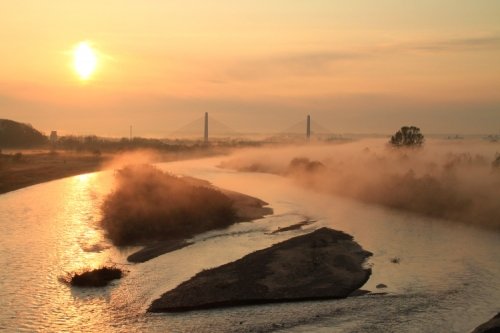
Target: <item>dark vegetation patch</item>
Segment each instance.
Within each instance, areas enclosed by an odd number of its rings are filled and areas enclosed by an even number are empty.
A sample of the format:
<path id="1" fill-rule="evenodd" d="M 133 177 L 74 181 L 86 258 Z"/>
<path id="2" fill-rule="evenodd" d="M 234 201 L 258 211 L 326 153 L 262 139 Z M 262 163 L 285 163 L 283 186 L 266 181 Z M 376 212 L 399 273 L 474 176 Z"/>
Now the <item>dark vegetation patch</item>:
<path id="1" fill-rule="evenodd" d="M 25 124 L 5 119 L 0 119 L 0 148 L 22 148 L 39 146 L 44 144 L 48 141 L 46 136 L 42 133 L 34 128 L 29 124 Z"/>
<path id="2" fill-rule="evenodd" d="M 83 287 L 102 287 L 108 285 L 112 280 L 119 279 L 123 276 L 123 271 L 119 268 L 112 266 L 106 266 L 95 269 L 91 269 L 80 272 L 73 273 L 62 279 L 72 286 Z"/>
<path id="3" fill-rule="evenodd" d="M 326 169 L 325 165 L 322 163 L 318 161 L 312 161 L 307 158 L 299 157 L 291 160 L 290 164 L 286 173 L 289 174 L 293 174 L 299 172 L 318 172 L 325 171 Z"/>
<path id="4" fill-rule="evenodd" d="M 140 150 L 144 149 L 148 150 L 152 150 L 165 153 L 192 156 L 211 156 L 218 153 L 223 153 L 230 149 L 241 147 L 252 147 L 261 146 L 260 142 L 241 139 L 225 139 L 223 138 L 213 139 L 207 144 L 202 141 L 193 138 L 175 139 L 160 139 L 140 137 L 126 138 L 113 138 L 101 137 L 94 135 L 81 136 L 71 135 L 67 135 L 59 137 L 52 146 L 57 149 L 66 151 L 85 152 L 90 152 L 97 155 L 104 153 L 111 153 Z"/>
<path id="5" fill-rule="evenodd" d="M 390 262 L 395 264 L 399 264 L 401 260 L 399 257 L 394 257 L 390 259 Z"/>
<path id="6" fill-rule="evenodd" d="M 420 128 L 413 126 L 404 126 L 394 134 L 391 138 L 389 142 L 392 146 L 399 147 L 416 147 L 421 146 L 424 142 L 424 135 L 420 132 Z"/>
<path id="7" fill-rule="evenodd" d="M 102 225 L 115 245 L 131 245 L 152 240 L 162 240 L 187 238 L 199 233 L 214 229 L 227 227 L 237 221 L 237 215 L 230 198 L 218 190 L 212 187 L 195 185 L 190 181 L 164 172 L 150 165 L 138 165 L 134 166 L 128 166 L 116 172 L 117 189 L 107 197 L 102 207 L 103 214 Z"/>

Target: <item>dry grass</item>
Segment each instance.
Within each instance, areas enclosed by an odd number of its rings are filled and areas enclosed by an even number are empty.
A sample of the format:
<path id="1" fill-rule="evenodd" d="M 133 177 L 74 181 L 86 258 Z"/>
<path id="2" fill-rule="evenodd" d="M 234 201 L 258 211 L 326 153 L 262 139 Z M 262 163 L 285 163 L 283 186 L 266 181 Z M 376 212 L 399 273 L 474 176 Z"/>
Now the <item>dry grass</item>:
<path id="1" fill-rule="evenodd" d="M 102 206 L 103 216 L 102 225 L 111 240 L 117 245 L 130 245 L 152 240 L 176 239 L 189 237 L 195 234 L 214 229 L 226 227 L 237 221 L 236 211 L 233 207 L 233 202 L 229 197 L 212 187 L 194 185 L 189 181 L 161 171 L 150 165 L 137 165 L 126 167 L 116 172 L 117 186 L 116 190 L 109 194 Z"/>
<path id="2" fill-rule="evenodd" d="M 5 153 L 0 155 L 0 193 L 4 193 L 32 185 L 52 180 L 80 174 L 99 170 L 108 157 L 104 156 L 97 156 L 90 154 L 81 154 L 51 151 L 47 152 L 39 151 L 17 151 L 7 154 Z"/>

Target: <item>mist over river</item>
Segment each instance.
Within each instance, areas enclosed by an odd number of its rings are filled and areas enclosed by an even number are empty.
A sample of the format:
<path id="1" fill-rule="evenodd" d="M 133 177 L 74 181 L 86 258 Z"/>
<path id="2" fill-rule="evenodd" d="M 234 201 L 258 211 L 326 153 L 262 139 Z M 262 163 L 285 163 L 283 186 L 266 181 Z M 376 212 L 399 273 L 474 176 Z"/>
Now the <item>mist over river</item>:
<path id="1" fill-rule="evenodd" d="M 253 222 L 236 224 L 226 229 L 205 233 L 193 238 L 196 244 L 140 264 L 128 264 L 125 257 L 138 248 L 117 249 L 106 240 L 99 226 L 101 203 L 113 187 L 113 172 L 109 171 L 76 176 L 29 187 L 0 196 L 0 330 L 34 332 L 261 332 L 280 330 L 292 332 L 468 332 L 500 311 L 500 234 L 458 223 L 422 217 L 307 190 L 282 177 L 268 174 L 239 172 L 217 168 L 224 157 L 158 164 L 160 168 L 174 173 L 205 179 L 222 188 L 241 192 L 265 200 L 274 210 L 274 215 Z M 339 300 L 290 303 L 220 309 L 173 314 L 147 314 L 146 309 L 153 300 L 203 269 L 214 267 L 240 258 L 248 253 L 324 226 L 347 232 L 365 249 L 374 253 L 367 264 L 373 266 L 373 274 L 363 289 L 375 292 L 388 292 L 384 295 L 370 295 Z M 58 279 L 66 273 L 87 267 L 96 267 L 108 263 L 114 263 L 128 271 L 125 277 L 102 289 L 72 289 Z M 300 230 L 271 234 L 273 230 L 300 222 L 307 218 L 317 221 Z M 387 285 L 387 289 L 376 289 L 379 282 Z M 398 264 L 390 262 L 394 257 L 401 258 Z"/>

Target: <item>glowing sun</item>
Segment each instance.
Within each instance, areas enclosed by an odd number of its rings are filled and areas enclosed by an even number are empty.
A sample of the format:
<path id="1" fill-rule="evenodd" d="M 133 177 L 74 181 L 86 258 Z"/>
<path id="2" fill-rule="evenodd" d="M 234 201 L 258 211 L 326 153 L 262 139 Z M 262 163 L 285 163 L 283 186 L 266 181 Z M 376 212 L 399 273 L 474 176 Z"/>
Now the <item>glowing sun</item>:
<path id="1" fill-rule="evenodd" d="M 97 64 L 97 58 L 96 53 L 88 43 L 89 42 L 79 42 L 74 49 L 73 55 L 74 67 L 75 70 L 81 79 L 84 80 L 88 79 L 92 75 L 96 68 Z"/>

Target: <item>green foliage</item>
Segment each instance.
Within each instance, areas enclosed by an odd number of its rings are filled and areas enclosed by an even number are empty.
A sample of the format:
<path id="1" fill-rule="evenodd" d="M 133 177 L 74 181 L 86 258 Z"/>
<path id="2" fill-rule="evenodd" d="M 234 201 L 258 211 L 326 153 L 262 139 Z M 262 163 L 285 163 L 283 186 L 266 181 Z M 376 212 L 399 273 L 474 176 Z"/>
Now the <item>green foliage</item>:
<path id="1" fill-rule="evenodd" d="M 424 137 L 421 133 L 419 128 L 414 126 L 404 126 L 391 137 L 390 142 L 393 146 L 400 147 L 404 146 L 405 147 L 412 147 L 421 146 L 424 142 Z"/>
<path id="2" fill-rule="evenodd" d="M 115 191 L 108 196 L 102 206 L 103 214 L 102 224 L 110 239 L 117 245 L 126 245 L 137 244 L 143 241 L 191 237 L 195 234 L 218 228 L 227 227 L 236 221 L 236 213 L 234 209 L 232 200 L 216 189 L 205 186 L 197 186 L 183 179 L 161 171 L 151 165 L 142 165 L 138 166 L 128 166 L 116 172 L 117 187 Z"/>

